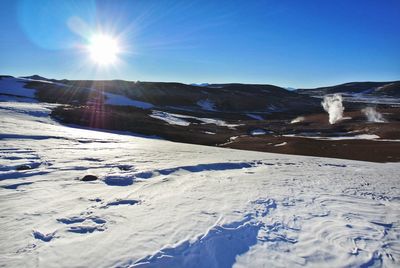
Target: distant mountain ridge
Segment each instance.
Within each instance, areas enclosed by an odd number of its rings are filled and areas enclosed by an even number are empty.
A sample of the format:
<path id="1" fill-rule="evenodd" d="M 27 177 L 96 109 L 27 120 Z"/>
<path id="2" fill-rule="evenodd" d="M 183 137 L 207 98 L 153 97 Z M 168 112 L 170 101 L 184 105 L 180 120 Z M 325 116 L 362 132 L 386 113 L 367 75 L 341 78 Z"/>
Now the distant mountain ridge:
<path id="1" fill-rule="evenodd" d="M 202 84 L 201 86 L 172 82 L 150 82 L 115 80 L 60 80 L 50 79 L 37 75 L 22 77 L 31 80 L 27 85 L 28 88 L 38 89 L 38 95 L 44 100 L 48 102 L 70 103 L 71 101 L 80 102 L 89 97 L 88 90 L 93 90 L 121 95 L 134 100 L 150 103 L 158 107 L 165 107 L 171 110 L 205 110 L 209 112 L 217 111 L 227 113 L 241 113 L 245 112 L 268 113 L 285 110 L 304 110 L 304 106 L 313 109 L 319 107 L 318 102 L 310 98 L 274 85 L 229 83 L 225 84 Z M 42 83 L 42 81 L 54 82 L 54 84 Z M 62 87 L 58 84 L 63 84 L 68 87 Z M 53 90 L 57 87 L 57 91 Z"/>
<path id="2" fill-rule="evenodd" d="M 265 84 L 249 84 L 233 83 L 211 84 L 205 83 L 192 85 L 175 82 L 151 82 L 116 80 L 61 80 L 51 79 L 38 75 L 20 77 L 29 80 L 25 87 L 36 89 L 36 94 L 42 101 L 69 104 L 85 104 L 93 95 L 93 91 L 120 95 L 135 101 L 144 102 L 169 111 L 186 111 L 212 113 L 236 114 L 240 113 L 267 114 L 282 112 L 293 114 L 321 111 L 320 101 L 313 97 L 321 97 L 327 94 L 339 93 L 351 96 L 358 95 L 400 98 L 400 81 L 384 82 L 354 82 L 331 86 L 308 89 L 289 90 L 278 86 Z"/>
<path id="3" fill-rule="evenodd" d="M 47 78 L 34 74 L 36 75 L 26 76 L 19 77 L 22 78 L 34 80 L 43 80 L 50 81 L 52 80 Z"/>
<path id="4" fill-rule="evenodd" d="M 400 81 L 391 81 L 387 82 L 353 82 L 332 86 L 322 87 L 310 89 L 299 89 L 295 91 L 302 94 L 322 96 L 322 95 L 338 93 L 347 94 L 358 94 L 381 95 L 393 97 L 400 97 Z"/>

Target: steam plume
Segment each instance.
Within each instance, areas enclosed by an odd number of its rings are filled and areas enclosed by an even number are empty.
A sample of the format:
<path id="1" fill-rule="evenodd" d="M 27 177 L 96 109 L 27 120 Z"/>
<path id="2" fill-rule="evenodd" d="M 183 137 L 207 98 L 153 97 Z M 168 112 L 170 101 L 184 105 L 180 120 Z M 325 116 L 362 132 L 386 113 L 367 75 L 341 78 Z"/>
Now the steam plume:
<path id="1" fill-rule="evenodd" d="M 303 116 L 298 116 L 300 117 L 297 117 L 290 121 L 292 122 L 290 122 L 291 124 L 303 122 L 305 119 Z"/>
<path id="2" fill-rule="evenodd" d="M 368 108 L 362 109 L 362 111 L 367 118 L 369 122 L 373 122 L 380 123 L 386 122 L 387 121 L 383 118 L 382 114 L 376 111 L 375 108 L 370 107 L 366 107 Z"/>
<path id="3" fill-rule="evenodd" d="M 321 103 L 321 104 L 324 109 L 329 115 L 329 122 L 330 124 L 334 124 L 339 121 L 343 119 L 343 115 L 344 107 L 342 103 L 342 96 L 339 94 L 336 94 L 332 95 L 326 95 Z"/>

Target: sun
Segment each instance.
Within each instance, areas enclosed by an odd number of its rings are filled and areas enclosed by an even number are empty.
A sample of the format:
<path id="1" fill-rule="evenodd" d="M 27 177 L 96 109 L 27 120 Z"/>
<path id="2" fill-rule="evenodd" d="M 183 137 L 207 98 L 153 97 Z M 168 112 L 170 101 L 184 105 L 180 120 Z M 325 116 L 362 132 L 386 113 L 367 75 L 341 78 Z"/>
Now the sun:
<path id="1" fill-rule="evenodd" d="M 117 39 L 111 36 L 104 34 L 95 34 L 90 38 L 89 43 L 87 47 L 91 60 L 97 64 L 104 66 L 114 64 L 118 60 L 118 56 L 121 51 L 120 46 Z"/>

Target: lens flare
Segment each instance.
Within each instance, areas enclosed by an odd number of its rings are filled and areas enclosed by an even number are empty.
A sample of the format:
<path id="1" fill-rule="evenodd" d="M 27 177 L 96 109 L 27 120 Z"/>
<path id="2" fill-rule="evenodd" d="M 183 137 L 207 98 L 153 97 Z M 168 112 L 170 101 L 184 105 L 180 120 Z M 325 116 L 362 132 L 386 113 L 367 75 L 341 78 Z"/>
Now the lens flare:
<path id="1" fill-rule="evenodd" d="M 120 54 L 121 50 L 117 39 L 105 34 L 94 34 L 90 39 L 88 44 L 87 49 L 90 55 L 91 60 L 97 64 L 104 66 L 108 65 L 113 64 L 118 60 L 118 55 Z"/>

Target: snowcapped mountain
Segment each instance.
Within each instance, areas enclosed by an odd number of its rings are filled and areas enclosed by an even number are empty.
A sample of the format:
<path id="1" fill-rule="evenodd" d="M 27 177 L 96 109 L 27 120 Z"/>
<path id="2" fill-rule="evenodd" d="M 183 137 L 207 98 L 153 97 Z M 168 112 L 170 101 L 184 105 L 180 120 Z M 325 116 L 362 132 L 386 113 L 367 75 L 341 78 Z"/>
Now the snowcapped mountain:
<path id="1" fill-rule="evenodd" d="M 13 89 L 15 94 L 4 93 L 0 98 L 0 173 L 1 225 L 0 266 L 5 267 L 261 267 L 296 267 L 300 266 L 327 267 L 396 267 L 400 265 L 400 183 L 398 179 L 399 163 L 373 163 L 345 160 L 243 151 L 178 143 L 135 135 L 127 132 L 108 132 L 63 125 L 53 119 L 49 114 L 61 104 L 41 102 L 31 96 L 33 89 L 19 87 L 22 81 L 2 79 L 3 88 Z M 162 117 L 162 113 L 153 114 Z"/>

